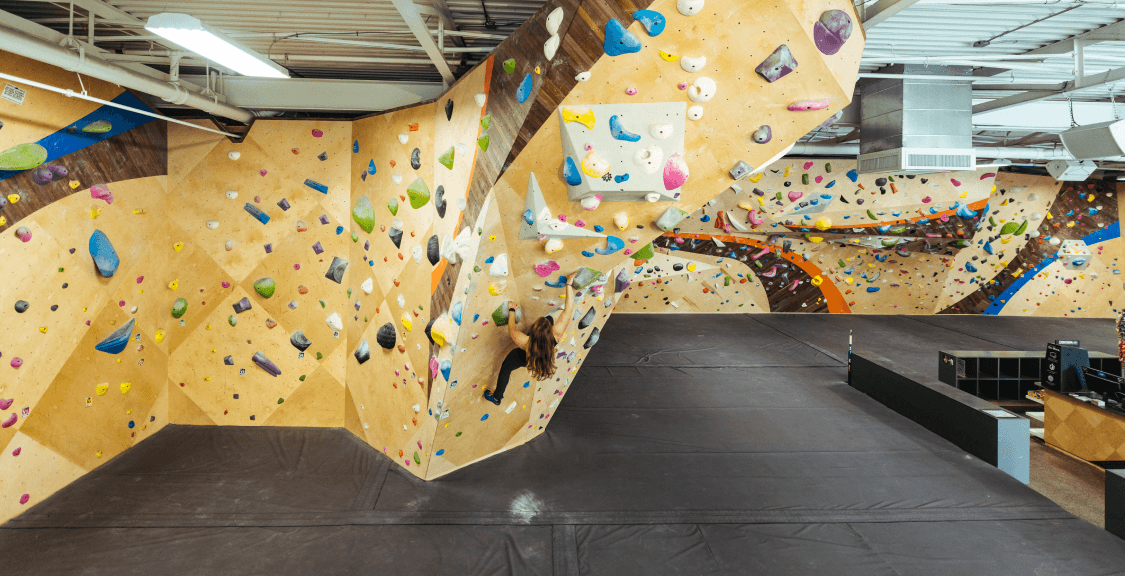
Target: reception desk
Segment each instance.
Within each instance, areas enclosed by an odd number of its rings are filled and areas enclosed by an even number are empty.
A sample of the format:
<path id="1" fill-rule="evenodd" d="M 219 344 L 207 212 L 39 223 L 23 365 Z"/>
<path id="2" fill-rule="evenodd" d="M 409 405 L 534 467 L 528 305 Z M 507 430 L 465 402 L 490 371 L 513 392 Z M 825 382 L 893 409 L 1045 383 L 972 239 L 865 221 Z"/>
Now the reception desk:
<path id="1" fill-rule="evenodd" d="M 1044 389 L 1042 393 L 1044 405 L 1044 439 L 1046 443 L 1089 462 L 1110 461 L 1125 461 L 1125 414 L 1101 408 L 1091 403 L 1078 400 L 1067 395 Z"/>

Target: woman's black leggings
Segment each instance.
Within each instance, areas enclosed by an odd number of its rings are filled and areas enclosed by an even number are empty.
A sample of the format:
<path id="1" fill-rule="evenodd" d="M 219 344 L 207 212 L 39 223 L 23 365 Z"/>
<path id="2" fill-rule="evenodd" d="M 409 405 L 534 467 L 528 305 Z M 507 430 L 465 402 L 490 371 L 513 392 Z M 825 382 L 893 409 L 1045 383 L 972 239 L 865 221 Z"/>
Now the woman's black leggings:
<path id="1" fill-rule="evenodd" d="M 527 366 L 527 357 L 525 351 L 520 348 L 514 348 L 505 358 L 498 374 L 497 381 L 493 395 L 498 400 L 502 399 L 511 375 L 514 370 Z"/>

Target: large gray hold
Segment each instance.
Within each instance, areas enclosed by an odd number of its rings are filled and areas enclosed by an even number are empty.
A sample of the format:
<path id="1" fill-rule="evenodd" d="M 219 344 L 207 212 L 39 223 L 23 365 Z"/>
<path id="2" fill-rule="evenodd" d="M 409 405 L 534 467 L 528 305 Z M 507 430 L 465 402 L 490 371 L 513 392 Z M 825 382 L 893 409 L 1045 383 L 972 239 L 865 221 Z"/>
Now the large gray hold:
<path id="1" fill-rule="evenodd" d="M 397 340 L 397 333 L 395 327 L 392 323 L 388 322 L 379 328 L 376 335 L 376 342 L 382 347 L 389 350 L 394 348 Z"/>
<path id="2" fill-rule="evenodd" d="M 437 235 L 432 235 L 429 239 L 427 245 L 427 257 L 431 264 L 432 265 L 436 266 L 441 259 L 439 241 Z"/>
<path id="3" fill-rule="evenodd" d="M 301 330 L 297 330 L 291 335 L 290 340 L 291 344 L 299 350 L 303 352 L 311 346 L 311 341 L 306 338 Z"/>
<path id="4" fill-rule="evenodd" d="M 796 68 L 798 64 L 787 45 L 782 44 L 775 51 L 755 68 L 756 72 L 769 82 L 775 82 L 790 73 Z"/>
<path id="5" fill-rule="evenodd" d="M 594 308 L 590 307 L 586 314 L 579 320 L 578 327 L 580 329 L 584 329 L 589 326 L 595 321 L 596 317 L 596 313 Z"/>
<path id="6" fill-rule="evenodd" d="M 334 257 L 329 267 L 325 277 L 332 280 L 338 284 L 342 283 L 343 276 L 349 262 L 338 257 Z"/>
<path id="7" fill-rule="evenodd" d="M 248 310 L 252 308 L 251 304 L 248 298 L 244 297 L 239 301 L 232 305 L 235 312 L 239 314 Z"/>
<path id="8" fill-rule="evenodd" d="M 355 356 L 359 364 L 363 364 L 370 359 L 370 353 L 369 346 L 366 340 L 362 340 L 359 346 L 354 353 L 354 357 Z"/>
<path id="9" fill-rule="evenodd" d="M 594 328 L 592 332 L 586 341 L 583 345 L 583 349 L 589 349 L 597 343 L 600 338 L 600 332 L 598 328 Z"/>
<path id="10" fill-rule="evenodd" d="M 446 201 L 444 197 L 445 191 L 443 185 L 439 185 L 436 189 L 433 202 L 439 216 L 439 218 L 444 218 L 447 207 Z"/>
<path id="11" fill-rule="evenodd" d="M 401 248 L 401 243 L 403 235 L 403 231 L 396 228 L 392 227 L 388 230 L 388 234 L 391 240 L 394 244 L 396 248 Z"/>
<path id="12" fill-rule="evenodd" d="M 24 313 L 29 307 L 29 302 L 22 300 L 18 300 L 15 304 L 15 309 L 17 313 Z"/>
<path id="13" fill-rule="evenodd" d="M 410 159 L 410 163 L 412 168 L 416 170 L 420 169 L 421 165 L 421 157 L 419 148 L 415 148 L 412 152 Z"/>
<path id="14" fill-rule="evenodd" d="M 663 214 L 654 221 L 655 226 L 665 232 L 670 232 L 683 220 L 688 216 L 688 213 L 674 206 L 669 206 Z"/>

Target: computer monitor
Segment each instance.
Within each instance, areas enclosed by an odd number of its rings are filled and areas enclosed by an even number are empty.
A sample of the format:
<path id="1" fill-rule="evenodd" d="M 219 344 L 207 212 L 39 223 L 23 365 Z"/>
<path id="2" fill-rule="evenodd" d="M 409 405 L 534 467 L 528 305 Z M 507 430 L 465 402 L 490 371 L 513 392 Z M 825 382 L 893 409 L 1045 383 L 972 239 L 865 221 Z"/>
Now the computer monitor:
<path id="1" fill-rule="evenodd" d="M 1119 401 L 1122 393 L 1125 393 L 1125 379 L 1121 375 L 1105 372 L 1086 366 L 1081 369 L 1087 389 L 1091 392 L 1096 393 L 1105 399 Z"/>

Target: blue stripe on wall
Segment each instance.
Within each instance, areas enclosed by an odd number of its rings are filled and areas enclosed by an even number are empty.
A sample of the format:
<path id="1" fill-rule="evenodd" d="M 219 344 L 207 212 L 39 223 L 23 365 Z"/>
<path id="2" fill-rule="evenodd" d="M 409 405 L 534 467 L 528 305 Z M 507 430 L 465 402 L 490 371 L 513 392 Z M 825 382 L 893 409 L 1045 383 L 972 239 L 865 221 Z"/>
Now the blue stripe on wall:
<path id="1" fill-rule="evenodd" d="M 1057 259 L 1057 253 L 1049 258 L 1045 259 L 1016 279 L 1004 292 L 1000 294 L 982 314 L 987 315 L 997 315 L 1004 307 L 1007 302 L 1032 278 Z M 1105 227 L 1093 232 L 1081 239 L 1089 246 L 1121 237 L 1120 223 L 1118 222 L 1110 226 Z"/>
<path id="2" fill-rule="evenodd" d="M 148 116 L 108 106 L 101 106 L 96 110 L 65 128 L 43 138 L 37 142 L 48 151 L 47 163 L 89 146 L 113 137 L 154 120 Z M 147 106 L 126 90 L 111 101 L 115 103 L 147 111 Z M 113 126 L 109 132 L 99 134 L 85 133 L 81 131 L 84 126 L 99 120 L 106 120 Z M 0 182 L 22 172 L 20 171 L 0 171 Z M 75 128 L 74 133 L 68 133 L 67 128 Z"/>

